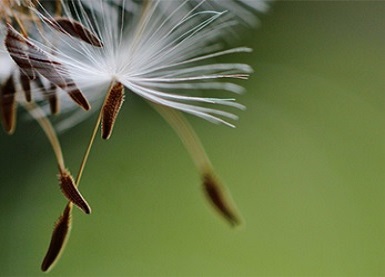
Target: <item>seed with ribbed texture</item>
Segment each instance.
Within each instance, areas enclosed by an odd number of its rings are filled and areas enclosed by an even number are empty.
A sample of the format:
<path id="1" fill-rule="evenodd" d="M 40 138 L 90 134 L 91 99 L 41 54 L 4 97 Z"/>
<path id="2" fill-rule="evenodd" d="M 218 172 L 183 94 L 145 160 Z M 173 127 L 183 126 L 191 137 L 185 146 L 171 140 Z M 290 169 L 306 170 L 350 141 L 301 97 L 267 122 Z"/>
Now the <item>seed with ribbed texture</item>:
<path id="1" fill-rule="evenodd" d="M 108 94 L 105 102 L 102 108 L 102 123 L 101 121 L 102 137 L 103 139 L 107 139 L 111 136 L 114 125 L 119 112 L 121 107 L 124 100 L 124 89 L 123 85 L 119 82 L 113 85 Z"/>
<path id="2" fill-rule="evenodd" d="M 52 267 L 59 258 L 61 253 L 65 246 L 69 233 L 71 229 L 71 204 L 68 204 L 65 209 L 63 213 L 59 218 L 55 225 L 51 238 L 50 244 L 41 266 L 41 270 L 45 272 L 52 268 Z"/>
<path id="3" fill-rule="evenodd" d="M 52 59 L 37 46 L 25 38 L 12 27 L 13 26 L 7 25 L 7 35 L 5 41 L 7 49 L 13 59 L 30 79 L 34 79 L 36 76 L 34 71 L 38 72 L 52 83 L 59 87 L 68 93 L 71 98 L 80 106 L 85 110 L 89 110 L 90 106 L 87 100 L 71 78 L 66 69 L 61 63 Z"/>
<path id="4" fill-rule="evenodd" d="M 68 171 L 69 170 L 61 170 L 59 176 L 60 186 L 63 193 L 69 201 L 70 201 L 77 206 L 87 214 L 91 214 L 91 209 L 90 207 L 84 198 L 80 193 L 75 184 L 74 180 L 72 176 Z"/>
<path id="5" fill-rule="evenodd" d="M 57 17 L 52 19 L 44 18 L 42 19 L 49 24 L 55 29 L 65 34 L 82 40 L 87 43 L 97 47 L 101 47 L 104 45 L 101 41 L 93 32 L 77 21 L 62 17 Z"/>

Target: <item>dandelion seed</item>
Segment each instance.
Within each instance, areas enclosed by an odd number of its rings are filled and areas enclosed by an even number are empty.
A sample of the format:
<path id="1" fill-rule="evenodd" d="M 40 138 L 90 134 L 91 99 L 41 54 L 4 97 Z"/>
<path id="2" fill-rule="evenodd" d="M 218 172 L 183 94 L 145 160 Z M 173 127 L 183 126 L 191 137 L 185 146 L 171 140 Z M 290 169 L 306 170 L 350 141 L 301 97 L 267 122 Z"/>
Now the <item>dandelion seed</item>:
<path id="1" fill-rule="evenodd" d="M 63 213 L 55 224 L 54 231 L 53 229 L 52 239 L 50 243 L 49 248 L 45 257 L 42 263 L 41 268 L 42 271 L 48 271 L 52 268 L 64 249 L 66 243 L 68 239 L 71 228 L 72 223 L 71 222 L 71 213 L 72 207 L 69 203 L 65 208 Z"/>
<path id="2" fill-rule="evenodd" d="M 82 40 L 94 46 L 101 47 L 103 46 L 102 42 L 93 33 L 78 22 L 65 18 L 58 17 L 60 18 L 55 18 L 51 19 L 43 18 L 43 20 L 49 24 L 55 29 L 65 34 Z"/>
<path id="3" fill-rule="evenodd" d="M 15 86 L 12 74 L 5 83 L 0 89 L 0 99 L 2 115 L 2 120 L 3 126 L 6 132 L 10 134 L 14 132 L 15 126 L 16 109 L 15 94 L 16 93 Z"/>
<path id="4" fill-rule="evenodd" d="M 70 201 L 76 205 L 81 209 L 87 214 L 91 214 L 91 209 L 90 207 L 84 198 L 80 193 L 78 190 L 74 180 L 72 176 L 67 169 L 60 169 L 59 178 L 61 188 L 63 192 Z"/>
<path id="5" fill-rule="evenodd" d="M 123 103 L 124 97 L 124 86 L 120 83 L 115 83 L 111 88 L 106 97 L 105 103 L 102 108 L 102 115 L 101 119 L 102 123 L 102 139 L 106 139 L 110 138 L 115 122 L 121 107 Z"/>

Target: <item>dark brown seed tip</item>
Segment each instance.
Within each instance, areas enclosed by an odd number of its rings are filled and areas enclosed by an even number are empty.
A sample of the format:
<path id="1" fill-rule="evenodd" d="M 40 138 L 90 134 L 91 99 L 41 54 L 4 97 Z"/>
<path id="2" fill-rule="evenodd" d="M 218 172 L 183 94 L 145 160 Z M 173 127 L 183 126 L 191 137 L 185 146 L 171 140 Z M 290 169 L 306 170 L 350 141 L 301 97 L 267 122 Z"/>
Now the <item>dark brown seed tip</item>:
<path id="1" fill-rule="evenodd" d="M 113 128 L 117 117 L 121 107 L 124 100 L 124 88 L 121 83 L 117 82 L 111 89 L 108 94 L 105 102 L 102 108 L 102 114 L 101 131 L 103 139 L 109 139 L 112 133 Z"/>
<path id="2" fill-rule="evenodd" d="M 11 57 L 19 67 L 28 77 L 31 80 L 35 79 L 36 76 L 32 65 L 28 55 L 29 49 L 29 45 L 24 37 L 18 32 L 8 23 L 7 26 L 7 34 L 5 38 L 5 46 Z"/>
<path id="3" fill-rule="evenodd" d="M 77 206 L 84 212 L 87 214 L 91 214 L 91 209 L 89 205 L 77 188 L 77 187 L 72 176 L 67 170 L 64 170 L 60 172 L 59 176 L 60 186 L 63 193 L 67 199 Z"/>
<path id="4" fill-rule="evenodd" d="M 85 42 L 93 46 L 99 47 L 103 47 L 103 44 L 99 38 L 91 30 L 87 28 L 79 22 L 74 20 L 62 17 L 55 17 L 57 18 L 50 19 L 44 18 L 43 20 L 49 24 L 54 28 L 59 31 L 67 35 L 80 39 Z"/>
<path id="5" fill-rule="evenodd" d="M 51 113 L 52 115 L 56 115 L 59 114 L 59 101 L 57 93 L 57 88 L 55 84 L 51 83 L 50 84 L 49 90 L 47 95 L 44 95 L 47 100 L 48 98 Z"/>
<path id="6" fill-rule="evenodd" d="M 16 107 L 15 94 L 16 92 L 13 77 L 13 75 L 11 75 L 0 89 L 0 106 L 2 117 L 2 124 L 5 131 L 9 134 L 13 134 L 16 124 Z"/>
<path id="7" fill-rule="evenodd" d="M 87 111 L 91 109 L 91 107 L 89 103 L 85 97 L 79 89 L 75 89 L 68 92 L 69 96 L 81 107 L 85 110 Z"/>
<path id="8" fill-rule="evenodd" d="M 230 203 L 229 196 L 228 197 L 222 186 L 215 177 L 210 173 L 203 174 L 202 180 L 205 193 L 213 207 L 233 226 L 241 225 L 241 222 L 239 218 L 236 214 L 235 210 Z"/>
<path id="9" fill-rule="evenodd" d="M 59 259 L 60 255 L 65 247 L 66 242 L 68 238 L 71 228 L 71 208 L 69 204 L 68 204 L 65 209 L 63 213 L 59 218 L 56 223 L 52 234 L 50 244 L 47 252 L 44 258 L 41 267 L 41 271 L 45 272 L 49 271 L 54 266 L 55 262 Z"/>

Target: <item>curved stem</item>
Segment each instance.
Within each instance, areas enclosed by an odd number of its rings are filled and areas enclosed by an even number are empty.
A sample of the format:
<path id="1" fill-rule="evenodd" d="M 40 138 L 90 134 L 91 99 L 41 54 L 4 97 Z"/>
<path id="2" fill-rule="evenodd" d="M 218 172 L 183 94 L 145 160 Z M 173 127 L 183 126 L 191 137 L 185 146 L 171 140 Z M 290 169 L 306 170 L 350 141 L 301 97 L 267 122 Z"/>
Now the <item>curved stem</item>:
<path id="1" fill-rule="evenodd" d="M 182 114 L 178 111 L 174 109 L 161 105 L 150 102 L 150 103 L 161 116 L 165 119 L 178 135 L 182 141 L 185 147 L 189 153 L 197 168 L 201 173 L 209 171 L 212 171 L 212 166 L 210 161 L 199 138 L 189 123 Z"/>
<path id="2" fill-rule="evenodd" d="M 24 107 L 40 125 L 47 137 L 54 151 L 59 167 L 60 170 L 64 171 L 65 167 L 63 155 L 60 143 L 56 134 L 56 132 L 53 127 L 51 123 L 46 116 L 44 112 L 36 103 L 32 102 L 26 102 L 22 104 Z"/>

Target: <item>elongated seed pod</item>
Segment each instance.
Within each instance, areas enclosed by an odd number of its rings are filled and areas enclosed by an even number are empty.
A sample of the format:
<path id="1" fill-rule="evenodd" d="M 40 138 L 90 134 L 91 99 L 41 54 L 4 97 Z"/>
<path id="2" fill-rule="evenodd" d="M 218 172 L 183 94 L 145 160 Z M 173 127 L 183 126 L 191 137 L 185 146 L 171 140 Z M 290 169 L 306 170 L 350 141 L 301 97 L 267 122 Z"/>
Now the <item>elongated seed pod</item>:
<path id="1" fill-rule="evenodd" d="M 35 79 L 36 75 L 34 71 L 28 55 L 28 49 L 29 47 L 25 39 L 21 34 L 16 31 L 8 24 L 7 33 L 5 40 L 5 45 L 11 57 L 23 72 L 31 80 Z"/>
<path id="2" fill-rule="evenodd" d="M 25 38 L 10 25 L 8 23 L 7 28 L 7 34 L 5 42 L 8 51 L 13 59 L 30 79 L 34 79 L 36 76 L 34 71 L 38 72 L 52 83 L 59 87 L 68 93 L 71 98 L 80 106 L 85 110 L 89 110 L 90 106 L 87 100 L 71 78 L 66 69 L 60 62 L 52 59 L 40 48 Z"/>
<path id="3" fill-rule="evenodd" d="M 68 170 L 60 170 L 59 178 L 61 190 L 68 200 L 70 201 L 77 206 L 87 214 L 91 214 L 91 209 L 87 202 L 81 194 L 77 188 L 77 187 L 72 176 L 69 172 Z"/>
<path id="4" fill-rule="evenodd" d="M 124 100 L 124 89 L 123 85 L 119 82 L 112 86 L 108 94 L 105 102 L 102 108 L 102 120 L 101 124 L 102 136 L 103 139 L 109 139 L 112 133 L 113 128 L 117 117 L 121 107 Z"/>
<path id="5" fill-rule="evenodd" d="M 94 33 L 79 22 L 72 19 L 61 17 L 56 17 L 51 19 L 43 18 L 43 20 L 55 29 L 65 34 L 79 39 L 91 45 L 98 47 L 102 47 L 104 45 L 101 41 Z"/>
<path id="6" fill-rule="evenodd" d="M 212 173 L 205 173 L 202 177 L 204 191 L 210 202 L 223 217 L 233 226 L 240 225 L 240 220 L 236 214 L 235 210 L 232 206 L 229 198 L 228 198 L 224 189 Z"/>
<path id="7" fill-rule="evenodd" d="M 50 243 L 48 250 L 44 258 L 41 266 L 41 270 L 45 272 L 51 269 L 52 267 L 59 258 L 64 248 L 70 233 L 71 227 L 71 216 L 72 204 L 67 204 L 63 213 L 59 218 L 55 224 Z"/>
<path id="8" fill-rule="evenodd" d="M 15 86 L 12 74 L 7 80 L 4 85 L 4 86 L 0 88 L 0 101 L 1 105 L 2 123 L 4 129 L 8 134 L 12 134 L 14 132 L 16 123 L 16 115 Z"/>
<path id="9" fill-rule="evenodd" d="M 50 108 L 50 110 L 53 115 L 57 115 L 59 112 L 59 101 L 57 93 L 57 87 L 52 83 L 51 82 L 49 90 L 50 92 L 47 96 L 49 102 Z"/>

